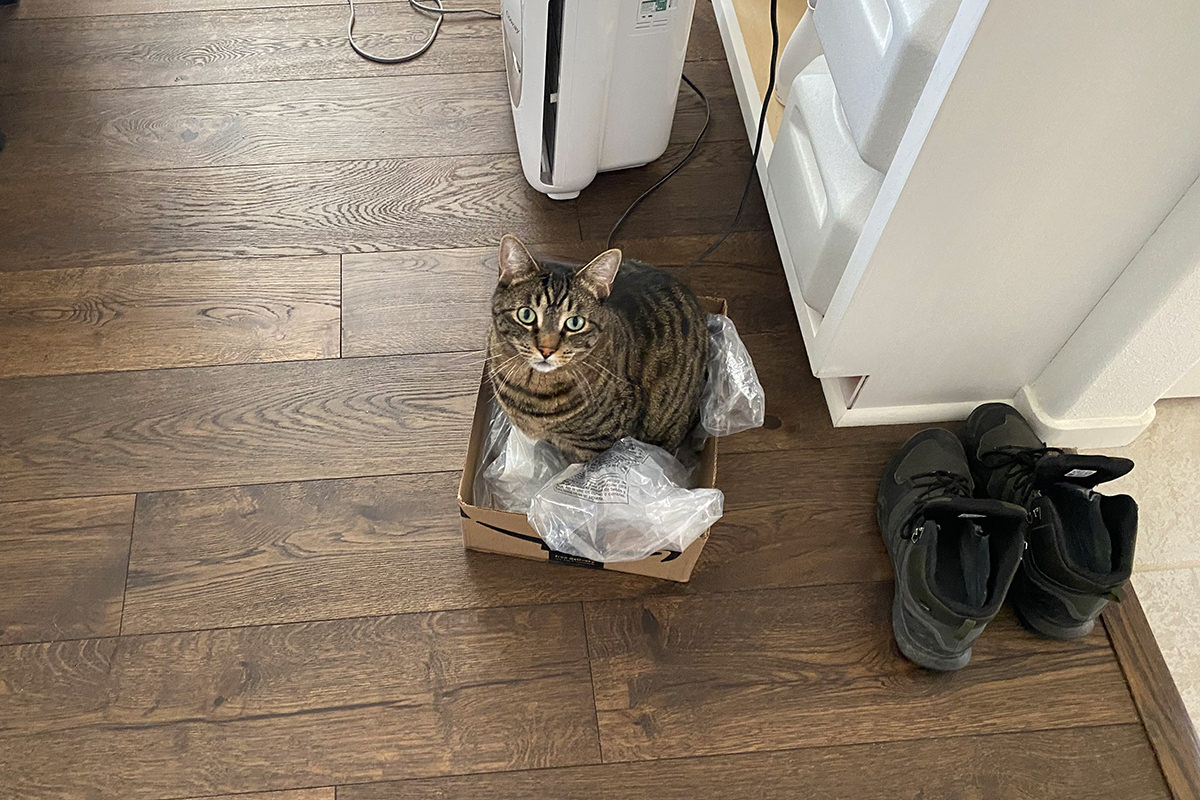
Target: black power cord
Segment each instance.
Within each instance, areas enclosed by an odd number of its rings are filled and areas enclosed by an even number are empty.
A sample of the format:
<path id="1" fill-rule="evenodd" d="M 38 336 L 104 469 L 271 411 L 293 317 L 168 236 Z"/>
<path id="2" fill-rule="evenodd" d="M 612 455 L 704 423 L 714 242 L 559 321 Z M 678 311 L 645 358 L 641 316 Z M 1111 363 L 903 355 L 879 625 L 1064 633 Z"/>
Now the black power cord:
<path id="1" fill-rule="evenodd" d="M 422 55 L 431 47 L 439 32 L 446 14 L 477 14 L 496 19 L 501 19 L 501 14 L 484 9 L 478 8 L 453 9 L 444 7 L 442 0 L 432 0 L 436 5 L 432 6 L 424 4 L 418 0 L 408 0 L 411 7 L 436 18 L 433 26 L 425 39 L 417 49 L 398 56 L 381 56 L 370 53 L 359 46 L 354 38 L 354 29 L 356 18 L 354 0 L 348 0 L 350 11 L 347 35 L 350 46 L 360 56 L 375 63 L 390 64 L 403 63 L 417 58 Z"/>
<path id="2" fill-rule="evenodd" d="M 698 257 L 689 262 L 687 266 L 693 266 L 704 260 L 723 244 L 733 232 L 743 213 L 755 176 L 765 128 L 767 112 L 774 92 L 779 44 L 779 33 L 777 17 L 777 0 L 770 0 L 770 14 L 772 41 L 768 84 L 761 106 L 751 163 L 737 209 L 729 228 Z M 691 160 L 708 128 L 711 112 L 709 101 L 702 91 L 684 74 L 681 79 L 704 101 L 706 114 L 704 125 L 688 153 L 667 173 L 635 199 L 612 227 L 605 246 L 611 249 L 616 232 L 637 206 L 675 174 Z"/>
<path id="3" fill-rule="evenodd" d="M 738 208 L 728 229 L 700 255 L 688 264 L 689 267 L 697 264 L 704 260 L 723 244 L 733 232 L 742 214 L 757 171 L 757 166 L 766 125 L 766 115 L 774 93 L 779 45 L 779 33 L 777 15 L 777 0 L 770 0 L 770 15 L 772 39 L 768 85 L 764 94 L 759 117 L 758 128 L 752 153 L 752 159 Z"/>
<path id="4" fill-rule="evenodd" d="M 683 73 L 681 78 L 699 98 L 704 103 L 705 111 L 705 119 L 702 127 L 689 150 L 685 155 L 674 167 L 634 200 L 615 223 L 609 232 L 606 243 L 606 248 L 611 249 L 617 231 L 637 206 L 651 194 L 665 183 L 690 161 L 696 152 L 708 129 L 711 117 L 711 109 L 708 97 Z"/>

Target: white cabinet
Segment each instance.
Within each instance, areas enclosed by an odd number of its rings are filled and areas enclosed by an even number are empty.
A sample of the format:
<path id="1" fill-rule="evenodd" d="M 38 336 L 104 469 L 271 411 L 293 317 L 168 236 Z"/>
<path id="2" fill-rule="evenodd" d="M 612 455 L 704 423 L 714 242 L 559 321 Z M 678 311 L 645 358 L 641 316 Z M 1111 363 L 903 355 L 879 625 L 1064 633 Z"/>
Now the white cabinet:
<path id="1" fill-rule="evenodd" d="M 811 174 L 788 153 L 774 170 L 767 165 L 787 144 L 786 134 L 765 137 L 758 166 L 813 373 L 822 379 L 831 415 L 837 426 L 960 419 L 982 401 L 1011 401 L 1027 393 L 1147 243 L 1200 174 L 1200 52 L 1193 33 L 1200 28 L 1200 3 L 1172 3 L 1148 8 L 1118 0 L 962 0 L 881 179 L 879 190 L 828 303 L 806 296 L 806 265 L 793 252 L 794 233 L 814 226 L 793 207 L 798 185 L 811 183 Z M 747 128 L 753 137 L 762 100 L 747 42 L 761 59 L 764 35 L 743 36 L 735 0 L 713 0 Z M 1100 401 L 1088 404 L 1090 417 L 1059 420 L 1081 441 L 1117 427 Z M 1155 381 L 1182 378 L 1191 364 L 1161 365 L 1179 355 L 1166 344 L 1156 354 Z M 1077 384 L 1090 380 L 1082 366 L 1077 375 L 1059 358 L 1054 371 Z M 837 61 L 828 42 L 821 40 L 833 82 L 840 93 Z M 818 0 L 817 11 L 855 6 L 855 0 Z M 1125 316 L 1150 319 L 1151 309 L 1129 308 Z M 845 122 L 857 137 L 859 130 L 846 101 Z M 1143 378 L 1130 359 L 1128 383 Z M 1194 264 L 1171 271 L 1181 278 Z"/>

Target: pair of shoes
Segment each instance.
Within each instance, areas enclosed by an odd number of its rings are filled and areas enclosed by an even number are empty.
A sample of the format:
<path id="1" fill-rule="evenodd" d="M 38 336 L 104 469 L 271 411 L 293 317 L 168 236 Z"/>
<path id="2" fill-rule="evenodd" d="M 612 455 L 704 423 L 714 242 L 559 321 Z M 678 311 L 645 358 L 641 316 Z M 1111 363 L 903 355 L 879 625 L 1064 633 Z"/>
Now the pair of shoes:
<path id="1" fill-rule="evenodd" d="M 964 436 L 977 482 L 984 494 L 1023 506 L 1029 514 L 1026 550 L 1013 586 L 1014 609 L 1025 626 L 1047 637 L 1067 640 L 1087 635 L 1109 600 L 1120 600 L 1132 569 L 1136 541 L 1138 506 L 1129 495 L 1102 496 L 1094 487 L 1127 474 L 1135 465 L 1130 459 L 1076 454 L 1045 446 L 1018 411 L 999 402 L 978 407 L 964 424 Z"/>
<path id="2" fill-rule="evenodd" d="M 1070 454 L 1045 445 L 1015 408 L 994 402 L 975 409 L 964 425 L 963 438 L 939 427 L 919 432 L 902 447 L 883 473 L 878 492 L 877 517 L 896 575 L 892 617 L 894 635 L 903 655 L 918 665 L 935 670 L 958 670 L 970 661 L 971 646 L 1010 595 L 1019 620 L 1036 632 L 1060 640 L 1087 635 L 1108 599 L 1118 599 L 1131 571 L 1137 524 L 1137 504 L 1126 495 L 1107 497 L 1093 491 L 1097 485 L 1125 474 L 1134 466 L 1128 459 Z"/>

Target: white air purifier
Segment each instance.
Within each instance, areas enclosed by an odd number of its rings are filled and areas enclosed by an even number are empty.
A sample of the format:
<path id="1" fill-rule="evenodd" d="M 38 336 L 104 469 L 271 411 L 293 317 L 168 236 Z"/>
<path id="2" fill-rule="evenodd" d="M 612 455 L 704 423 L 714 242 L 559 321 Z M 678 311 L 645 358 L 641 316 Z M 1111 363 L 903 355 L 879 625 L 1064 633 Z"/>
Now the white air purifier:
<path id="1" fill-rule="evenodd" d="M 573 199 L 589 185 L 598 172 L 641 166 L 659 158 L 668 146 L 694 9 L 695 0 L 502 0 L 501 7 L 508 84 L 520 157 L 525 177 L 533 187 L 554 199 Z"/>

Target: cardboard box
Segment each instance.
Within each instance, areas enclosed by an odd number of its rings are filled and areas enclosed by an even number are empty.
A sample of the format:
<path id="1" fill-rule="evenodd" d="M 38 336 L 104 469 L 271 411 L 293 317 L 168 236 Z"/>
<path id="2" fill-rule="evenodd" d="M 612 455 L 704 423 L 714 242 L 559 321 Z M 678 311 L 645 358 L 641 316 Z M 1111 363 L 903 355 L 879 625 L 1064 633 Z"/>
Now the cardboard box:
<path id="1" fill-rule="evenodd" d="M 539 537 L 524 514 L 507 512 L 474 506 L 473 490 L 479 458 L 488 423 L 488 403 L 493 393 L 485 371 L 477 398 L 467 454 L 458 495 L 464 543 L 468 549 L 575 566 L 616 571 L 682 582 L 689 580 L 711 531 L 706 531 L 682 552 L 660 551 L 640 561 L 604 563 L 551 550 Z M 702 451 L 697 484 L 698 488 L 716 488 L 717 439 L 709 438 Z M 712 313 L 726 313 L 726 304 L 722 299 L 700 298 L 702 305 Z"/>

